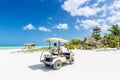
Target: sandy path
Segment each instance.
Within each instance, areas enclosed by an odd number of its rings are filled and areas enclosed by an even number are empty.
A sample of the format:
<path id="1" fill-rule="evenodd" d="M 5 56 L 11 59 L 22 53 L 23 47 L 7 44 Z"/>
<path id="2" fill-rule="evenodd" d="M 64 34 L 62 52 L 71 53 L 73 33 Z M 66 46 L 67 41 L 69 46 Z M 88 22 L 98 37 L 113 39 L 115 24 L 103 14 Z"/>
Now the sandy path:
<path id="1" fill-rule="evenodd" d="M 9 54 L 10 50 L 3 50 L 1 51 L 0 52 L 0 80 L 61 80 L 59 79 L 64 80 L 101 80 L 120 80 L 120 75 L 119 77 L 120 71 L 120 51 L 100 51 L 96 52 L 96 51 L 75 50 L 73 51 L 75 54 L 75 64 L 71 65 L 65 65 L 59 70 L 54 70 L 50 67 L 45 67 L 44 64 L 43 64 L 39 62 L 40 52 L 39 53 L 27 54 L 22 54 L 16 53 L 18 54 L 10 53 Z"/>

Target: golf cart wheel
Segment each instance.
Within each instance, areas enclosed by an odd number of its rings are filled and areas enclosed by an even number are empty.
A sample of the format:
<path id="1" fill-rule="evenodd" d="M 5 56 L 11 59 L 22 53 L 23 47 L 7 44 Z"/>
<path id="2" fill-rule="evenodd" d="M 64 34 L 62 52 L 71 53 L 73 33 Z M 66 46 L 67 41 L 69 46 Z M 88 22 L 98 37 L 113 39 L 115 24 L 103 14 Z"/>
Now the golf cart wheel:
<path id="1" fill-rule="evenodd" d="M 74 57 L 71 57 L 70 62 L 68 63 L 73 64 L 74 62 Z"/>
<path id="2" fill-rule="evenodd" d="M 51 66 L 48 64 L 43 64 L 46 66 Z"/>
<path id="3" fill-rule="evenodd" d="M 62 66 L 62 62 L 59 60 L 57 61 L 53 64 L 53 68 L 57 70 L 61 68 Z"/>

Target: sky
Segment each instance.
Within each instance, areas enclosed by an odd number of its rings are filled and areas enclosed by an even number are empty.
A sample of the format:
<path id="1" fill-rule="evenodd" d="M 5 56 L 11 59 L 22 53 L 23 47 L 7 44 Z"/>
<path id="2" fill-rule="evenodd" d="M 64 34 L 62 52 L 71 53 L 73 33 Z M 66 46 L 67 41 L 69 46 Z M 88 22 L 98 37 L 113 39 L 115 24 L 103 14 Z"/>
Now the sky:
<path id="1" fill-rule="evenodd" d="M 109 31 L 106 31 L 113 25 L 111 24 L 116 24 L 120 25 L 120 4 L 119 6 L 120 0 L 0 0 L 0 45 L 23 45 L 26 43 L 32 42 L 37 44 L 38 45 L 46 45 L 46 42 L 45 44 L 44 39 L 52 37 L 56 37 L 66 39 L 68 40 L 78 38 L 82 40 L 86 37 L 92 34 L 92 29 L 97 26 L 101 28 L 101 36 L 102 36 Z"/>

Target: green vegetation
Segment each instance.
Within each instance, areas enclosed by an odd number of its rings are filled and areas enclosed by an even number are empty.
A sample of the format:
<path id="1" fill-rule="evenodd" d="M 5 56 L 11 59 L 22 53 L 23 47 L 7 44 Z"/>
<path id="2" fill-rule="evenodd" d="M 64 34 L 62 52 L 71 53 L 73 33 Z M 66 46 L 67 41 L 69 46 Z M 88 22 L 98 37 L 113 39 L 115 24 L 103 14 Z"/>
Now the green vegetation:
<path id="1" fill-rule="evenodd" d="M 79 48 L 82 44 L 82 40 L 78 39 L 74 39 L 70 40 L 71 41 L 67 44 L 65 44 L 66 47 L 70 49 L 72 49 Z"/>
<path id="2" fill-rule="evenodd" d="M 102 40 L 106 46 L 107 45 L 109 46 L 107 47 L 115 48 L 113 47 L 117 47 L 117 42 L 116 42 L 119 38 L 120 40 L 120 25 L 119 27 L 116 23 L 116 25 L 111 25 L 113 26 L 109 29 L 108 30 L 110 33 L 105 34 Z"/>
<path id="3" fill-rule="evenodd" d="M 119 27 L 116 23 L 116 25 L 111 25 L 113 26 L 109 29 L 108 30 L 109 33 L 106 33 L 103 38 L 100 36 L 100 34 L 93 35 L 93 37 L 94 37 L 96 41 L 100 41 L 104 44 L 104 48 L 109 48 L 107 47 L 114 48 L 118 46 L 117 41 L 120 40 L 120 25 Z M 73 39 L 71 40 L 70 40 L 69 44 L 65 44 L 66 47 L 70 49 L 73 49 L 78 48 L 82 46 L 84 45 L 82 45 L 86 40 L 85 38 L 84 41 L 82 41 L 79 39 Z M 86 49 L 90 49 L 93 47 L 89 45 L 89 47 L 87 44 Z M 100 46 L 97 46 L 97 48 L 100 48 Z"/>
<path id="4" fill-rule="evenodd" d="M 18 51 L 19 52 L 27 53 L 31 53 L 41 51 L 48 50 L 50 48 L 46 47 L 42 47 L 40 48 L 36 48 L 24 50 Z"/>
<path id="5" fill-rule="evenodd" d="M 87 44 L 86 49 L 90 50 L 88 49 L 92 49 L 92 46 L 88 45 Z"/>
<path id="6" fill-rule="evenodd" d="M 120 25 L 119 27 L 117 23 L 116 25 L 112 25 L 112 27 L 107 31 L 111 31 L 109 32 L 114 36 L 120 36 Z"/>
<path id="7" fill-rule="evenodd" d="M 96 40 L 99 40 L 103 38 L 99 35 L 101 34 L 98 34 L 93 36 Z"/>

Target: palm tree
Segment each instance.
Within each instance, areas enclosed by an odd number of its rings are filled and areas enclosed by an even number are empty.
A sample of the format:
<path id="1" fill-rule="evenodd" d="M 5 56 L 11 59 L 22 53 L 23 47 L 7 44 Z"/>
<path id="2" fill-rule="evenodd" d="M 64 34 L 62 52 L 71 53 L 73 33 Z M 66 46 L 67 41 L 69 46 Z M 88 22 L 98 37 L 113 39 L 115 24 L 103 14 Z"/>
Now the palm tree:
<path id="1" fill-rule="evenodd" d="M 112 25 L 112 27 L 107 31 L 110 31 L 113 36 L 120 36 L 120 26 L 119 28 L 118 24 L 114 25 Z"/>
<path id="2" fill-rule="evenodd" d="M 93 36 L 96 40 L 98 40 L 102 39 L 100 35 L 101 34 L 98 34 Z"/>
<path id="3" fill-rule="evenodd" d="M 111 34 L 107 34 L 109 33 L 105 34 L 104 38 L 103 36 L 102 43 L 103 41 L 104 45 L 109 45 L 107 46 L 114 48 L 112 47 L 116 47 L 116 36 L 114 36 Z"/>
<path id="4" fill-rule="evenodd" d="M 70 40 L 70 41 L 68 45 L 66 43 L 65 45 L 70 49 L 72 49 L 80 47 L 82 45 L 82 41 L 79 39 L 74 39 Z"/>

